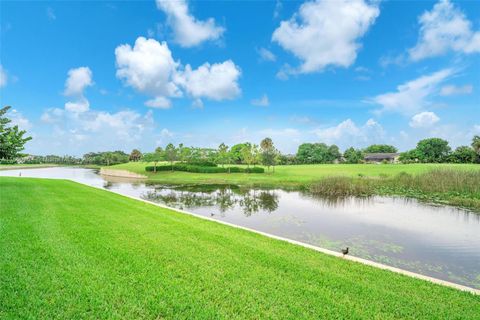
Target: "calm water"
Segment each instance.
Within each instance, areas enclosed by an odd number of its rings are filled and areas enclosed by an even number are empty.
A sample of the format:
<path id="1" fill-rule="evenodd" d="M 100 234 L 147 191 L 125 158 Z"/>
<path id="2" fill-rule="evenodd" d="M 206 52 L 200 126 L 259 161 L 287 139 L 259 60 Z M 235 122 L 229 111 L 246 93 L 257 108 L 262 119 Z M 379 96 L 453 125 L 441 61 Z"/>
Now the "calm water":
<path id="1" fill-rule="evenodd" d="M 480 289 L 480 215 L 451 207 L 426 205 L 413 200 L 388 197 L 373 197 L 368 199 L 350 198 L 335 201 L 319 198 L 306 193 L 277 190 L 259 190 L 220 186 L 169 186 L 149 184 L 136 181 L 99 176 L 94 170 L 74 168 L 45 168 L 39 169 L 0 171 L 0 175 L 31 177 L 59 178 L 72 180 L 89 185 L 104 188 L 119 193 L 146 199 L 239 225 L 316 245 L 337 251 L 344 247 L 349 246 L 352 255 Z"/>

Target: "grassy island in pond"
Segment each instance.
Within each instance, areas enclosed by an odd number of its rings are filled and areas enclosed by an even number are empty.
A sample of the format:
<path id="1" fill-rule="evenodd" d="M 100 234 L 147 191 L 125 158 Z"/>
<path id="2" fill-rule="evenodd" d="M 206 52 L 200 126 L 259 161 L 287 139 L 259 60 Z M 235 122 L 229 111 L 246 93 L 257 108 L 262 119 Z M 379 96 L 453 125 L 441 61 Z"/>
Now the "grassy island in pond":
<path id="1" fill-rule="evenodd" d="M 480 313 L 480 297 L 464 292 L 329 256 L 301 247 L 151 205 L 68 181 L 20 178 L 0 178 L 0 227 L 0 318 L 126 318 L 188 318 L 211 319 L 234 318 L 417 319 L 476 319 Z"/>

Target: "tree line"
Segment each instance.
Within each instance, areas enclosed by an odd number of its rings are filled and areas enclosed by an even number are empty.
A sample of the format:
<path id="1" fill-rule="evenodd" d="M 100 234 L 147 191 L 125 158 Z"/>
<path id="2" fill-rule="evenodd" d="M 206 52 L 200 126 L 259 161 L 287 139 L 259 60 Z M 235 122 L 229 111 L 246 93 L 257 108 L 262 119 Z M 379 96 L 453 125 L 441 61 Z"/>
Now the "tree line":
<path id="1" fill-rule="evenodd" d="M 398 153 L 397 148 L 391 145 L 383 144 L 375 144 L 363 149 L 358 149 L 353 147 L 347 148 L 342 154 L 336 145 L 328 145 L 324 143 L 304 143 L 299 146 L 295 155 L 283 154 L 274 146 L 273 140 L 268 137 L 262 140 L 259 145 L 248 142 L 236 144 L 230 147 L 223 142 L 216 148 L 187 147 L 183 144 L 176 145 L 169 143 L 165 148 L 157 147 L 154 151 L 143 154 L 140 150 L 135 149 L 129 154 L 122 151 L 91 152 L 84 154 L 82 158 L 52 155 L 42 156 L 26 155 L 22 153 L 25 144 L 33 138 L 26 136 L 26 130 L 20 130 L 17 125 L 11 125 L 11 120 L 6 115 L 11 107 L 7 106 L 0 110 L 0 163 L 42 163 L 100 165 L 111 165 L 133 161 L 153 162 L 156 166 L 159 162 L 167 161 L 172 165 L 177 161 L 189 164 L 214 164 L 224 166 L 234 164 L 242 164 L 249 166 L 263 165 L 274 170 L 275 165 L 335 163 L 363 163 L 365 155 L 369 153 Z M 414 149 L 399 154 L 399 160 L 404 163 L 440 163 L 444 162 L 455 163 L 480 163 L 480 136 L 475 135 L 469 146 L 460 146 L 453 150 L 449 145 L 448 141 L 438 138 L 431 138 L 420 140 Z"/>

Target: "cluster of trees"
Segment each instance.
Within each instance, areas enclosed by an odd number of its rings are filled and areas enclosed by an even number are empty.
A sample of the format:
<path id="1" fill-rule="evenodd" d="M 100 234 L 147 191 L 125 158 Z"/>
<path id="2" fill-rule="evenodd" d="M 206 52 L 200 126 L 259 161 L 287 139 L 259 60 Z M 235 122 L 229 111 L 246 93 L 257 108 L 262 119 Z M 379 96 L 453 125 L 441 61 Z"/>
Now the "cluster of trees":
<path id="1" fill-rule="evenodd" d="M 33 138 L 25 136 L 26 131 L 18 129 L 18 125 L 10 126 L 11 120 L 5 116 L 11 108 L 10 106 L 6 106 L 0 109 L 0 160 L 9 161 L 15 160 L 17 158 L 23 156 L 22 151 L 24 150 L 24 146 L 26 142 Z"/>
<path id="2" fill-rule="evenodd" d="M 340 162 L 353 163 L 359 163 L 363 162 L 366 153 L 396 153 L 398 149 L 393 146 L 382 144 L 375 144 L 363 149 L 356 149 L 352 147 L 345 150 L 342 155 L 337 145 L 327 145 L 323 143 L 304 143 L 299 146 L 296 156 L 290 159 L 293 163 L 306 164 L 338 163 Z"/>
<path id="3" fill-rule="evenodd" d="M 304 164 L 327 163 L 333 163 L 341 159 L 341 154 L 337 145 L 333 145 L 329 146 L 323 143 L 304 143 L 299 146 L 296 156 L 296 162 Z"/>
<path id="4" fill-rule="evenodd" d="M 129 162 L 131 156 L 122 151 L 108 151 L 106 152 L 91 152 L 83 155 L 82 163 L 85 164 L 106 165 L 106 166 L 123 163 Z"/>
<path id="5" fill-rule="evenodd" d="M 169 161 L 173 169 L 173 164 L 177 161 L 183 162 L 189 164 L 205 165 L 212 164 L 217 164 L 223 166 L 230 164 L 246 164 L 248 167 L 260 164 L 267 166 L 268 171 L 272 167 L 274 172 L 274 167 L 279 161 L 280 152 L 275 147 L 273 141 L 269 138 L 264 138 L 259 145 L 248 143 L 241 143 L 230 147 L 223 143 L 219 145 L 218 149 L 209 148 L 187 147 L 180 143 L 177 147 L 170 142 L 164 149 L 160 147 L 156 148 L 154 152 L 147 153 L 143 154 L 142 161 L 154 162 L 155 169 L 160 161 Z M 130 156 L 131 158 L 135 149 Z"/>
<path id="6" fill-rule="evenodd" d="M 446 162 L 453 163 L 480 163 L 480 136 L 474 136 L 472 140 L 471 146 L 459 146 L 453 152 L 447 141 L 439 138 L 431 138 L 422 140 L 418 142 L 416 148 L 400 154 L 400 161 L 407 163 L 415 162 L 432 163 L 442 163 Z"/>

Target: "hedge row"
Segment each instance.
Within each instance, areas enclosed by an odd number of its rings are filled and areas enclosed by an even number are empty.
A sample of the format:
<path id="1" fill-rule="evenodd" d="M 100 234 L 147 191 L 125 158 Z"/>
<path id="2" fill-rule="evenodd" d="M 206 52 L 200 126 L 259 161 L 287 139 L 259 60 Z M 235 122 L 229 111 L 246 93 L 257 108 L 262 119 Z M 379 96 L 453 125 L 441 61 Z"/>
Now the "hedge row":
<path id="1" fill-rule="evenodd" d="M 225 168 L 221 167 L 203 166 L 192 165 L 182 164 L 174 164 L 173 167 L 173 171 L 179 171 L 201 173 L 228 173 L 226 172 L 235 173 L 264 173 L 264 169 L 259 167 L 246 168 L 236 167 Z M 172 165 L 162 165 L 156 167 L 156 171 L 172 171 Z M 148 166 L 144 168 L 148 172 L 154 172 L 154 166 Z"/>

